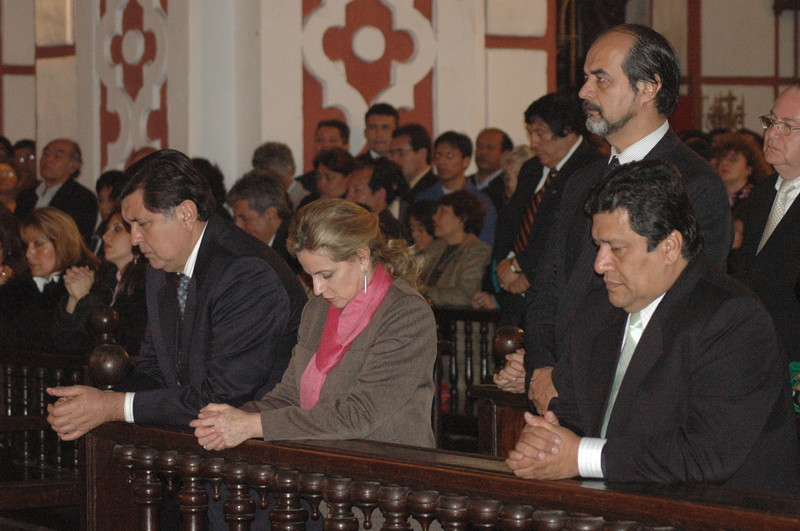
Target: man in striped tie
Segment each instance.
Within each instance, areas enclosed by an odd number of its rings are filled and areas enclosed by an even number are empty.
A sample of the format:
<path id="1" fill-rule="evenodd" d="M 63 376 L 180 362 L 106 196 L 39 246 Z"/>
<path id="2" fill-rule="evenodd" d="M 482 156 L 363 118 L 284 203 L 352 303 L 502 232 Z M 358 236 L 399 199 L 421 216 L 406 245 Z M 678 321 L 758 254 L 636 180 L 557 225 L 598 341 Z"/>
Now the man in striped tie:
<path id="1" fill-rule="evenodd" d="M 796 465 L 797 441 L 785 373 L 770 316 L 749 290 L 718 269 L 702 254 L 703 240 L 692 205 L 675 166 L 659 161 L 640 161 L 621 166 L 593 187 L 584 209 L 592 218 L 591 236 L 597 249 L 593 270 L 603 278 L 606 294 L 595 290 L 586 296 L 565 339 L 565 354 L 554 369 L 553 378 L 558 393 L 543 418 L 526 412 L 526 426 L 507 463 L 516 475 L 527 478 L 560 479 L 578 476 L 619 481 L 714 484 L 750 490 L 796 493 L 800 484 Z M 612 306 L 598 305 L 595 297 L 607 297 Z"/>

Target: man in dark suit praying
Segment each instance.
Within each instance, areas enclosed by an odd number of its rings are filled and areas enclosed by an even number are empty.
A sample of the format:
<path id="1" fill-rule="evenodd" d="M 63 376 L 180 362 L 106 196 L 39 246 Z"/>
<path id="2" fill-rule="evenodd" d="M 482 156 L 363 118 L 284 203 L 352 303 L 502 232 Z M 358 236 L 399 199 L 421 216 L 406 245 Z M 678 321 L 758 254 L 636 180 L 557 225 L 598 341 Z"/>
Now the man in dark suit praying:
<path id="1" fill-rule="evenodd" d="M 48 407 L 50 424 L 63 440 L 73 440 L 103 422 L 121 420 L 132 422 L 187 425 L 208 402 L 227 402 L 239 405 L 262 396 L 281 379 L 295 343 L 305 293 L 286 263 L 268 246 L 214 214 L 214 201 L 209 188 L 183 153 L 164 149 L 146 157 L 127 169 L 128 182 L 120 195 L 123 217 L 131 225 L 131 240 L 149 260 L 147 275 L 147 301 L 148 321 L 131 387 L 135 392 L 110 394 L 84 385 L 47 389 L 58 401 Z"/>
<path id="2" fill-rule="evenodd" d="M 796 427 L 792 417 L 785 371 L 771 317 L 749 290 L 712 265 L 701 252 L 703 243 L 696 217 L 676 168 L 660 161 L 641 161 L 622 166 L 594 187 L 584 208 L 592 220 L 591 236 L 596 250 L 593 270 L 604 279 L 605 292 L 588 292 L 567 332 L 564 352 L 552 374 L 558 395 L 543 418 L 526 412 L 526 426 L 507 462 L 516 475 L 527 478 L 560 479 L 578 476 L 619 481 L 714 484 L 752 490 L 797 493 L 798 483 Z M 596 304 L 595 296 L 610 299 L 611 306 Z"/>

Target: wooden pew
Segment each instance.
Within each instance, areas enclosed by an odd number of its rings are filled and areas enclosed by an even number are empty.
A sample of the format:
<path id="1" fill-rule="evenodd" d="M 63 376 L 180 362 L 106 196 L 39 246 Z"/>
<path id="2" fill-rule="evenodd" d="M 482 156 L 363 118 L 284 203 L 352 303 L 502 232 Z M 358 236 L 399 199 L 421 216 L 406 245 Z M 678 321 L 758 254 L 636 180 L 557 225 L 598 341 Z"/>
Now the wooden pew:
<path id="1" fill-rule="evenodd" d="M 692 487 L 605 483 L 598 481 L 529 481 L 514 477 L 498 458 L 364 441 L 307 441 L 267 443 L 253 440 L 224 452 L 204 452 L 190 432 L 109 422 L 86 435 L 87 493 L 84 525 L 87 530 L 157 530 L 160 508 L 164 499 L 177 499 L 183 518 L 182 529 L 201 530 L 208 497 L 206 481 L 217 491 L 224 482 L 231 493 L 223 505 L 232 529 L 247 529 L 257 500 L 250 497 L 248 487 L 264 495 L 270 490 L 278 500 L 272 516 L 274 530 L 302 529 L 308 514 L 299 501 L 304 497 L 314 510 L 323 498 L 331 510 L 326 529 L 359 529 L 352 507 L 370 515 L 377 506 L 386 520 L 384 529 L 407 529 L 409 516 L 426 527 L 435 519 L 446 529 L 488 528 L 511 529 L 578 529 L 615 530 L 638 529 L 800 529 L 800 498 L 752 493 L 709 486 Z"/>

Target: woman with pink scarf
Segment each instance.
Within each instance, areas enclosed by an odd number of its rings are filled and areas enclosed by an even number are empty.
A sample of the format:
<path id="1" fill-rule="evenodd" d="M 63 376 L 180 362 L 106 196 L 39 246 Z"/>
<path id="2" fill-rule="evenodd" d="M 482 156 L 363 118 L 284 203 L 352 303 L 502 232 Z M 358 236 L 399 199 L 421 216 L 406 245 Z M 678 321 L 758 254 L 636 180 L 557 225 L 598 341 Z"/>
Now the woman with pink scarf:
<path id="1" fill-rule="evenodd" d="M 386 242 L 379 229 L 378 217 L 355 204 L 341 199 L 326 199 L 313 202 L 300 210 L 291 225 L 287 247 L 311 277 L 315 295 L 305 306 L 293 355 L 281 382 L 260 400 L 245 404 L 239 409 L 223 404 L 208 404 L 191 423 L 200 444 L 208 450 L 220 450 L 233 447 L 250 438 L 269 440 L 315 439 L 364 439 L 429 447 L 435 446 L 431 423 L 431 407 L 434 394 L 433 367 L 436 356 L 436 327 L 431 309 L 417 291 L 417 265 L 409 254 L 406 243 L 398 239 Z"/>

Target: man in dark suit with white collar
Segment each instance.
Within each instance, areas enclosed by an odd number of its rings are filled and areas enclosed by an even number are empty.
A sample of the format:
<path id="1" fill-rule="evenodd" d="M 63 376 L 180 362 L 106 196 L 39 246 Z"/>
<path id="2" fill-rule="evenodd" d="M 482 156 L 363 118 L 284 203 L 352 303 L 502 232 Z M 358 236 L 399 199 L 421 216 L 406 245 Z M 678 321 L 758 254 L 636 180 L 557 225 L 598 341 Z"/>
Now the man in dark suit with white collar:
<path id="1" fill-rule="evenodd" d="M 594 187 L 584 208 L 592 220 L 591 236 L 596 250 L 593 270 L 604 279 L 605 292 L 588 292 L 565 337 L 565 350 L 552 375 L 558 393 L 543 418 L 526 412 L 526 426 L 507 463 L 519 477 L 542 479 L 562 479 L 578 476 L 619 481 L 718 485 L 751 490 L 792 493 L 798 492 L 797 436 L 789 398 L 789 388 L 771 317 L 751 292 L 709 262 L 702 253 L 703 239 L 680 175 L 674 167 L 661 161 L 641 161 L 622 166 Z M 596 297 L 607 298 L 612 306 L 597 304 Z"/>
<path id="2" fill-rule="evenodd" d="M 280 380 L 294 346 L 302 308 L 307 297 L 286 263 L 271 248 L 214 214 L 214 202 L 209 189 L 186 156 L 176 151 L 163 149 L 143 159 L 127 170 L 128 182 L 120 195 L 123 217 L 131 226 L 131 240 L 149 260 L 147 275 L 147 299 L 148 321 L 131 387 L 135 393 L 108 393 L 84 386 L 47 389 L 60 400 L 48 407 L 48 420 L 61 439 L 73 440 L 106 420 L 179 425 L 187 425 L 208 402 L 227 402 L 239 405 L 262 396 Z"/>
<path id="3" fill-rule="evenodd" d="M 70 215 L 75 221 L 82 236 L 88 244 L 92 236 L 97 216 L 97 202 L 93 193 L 75 180 L 80 173 L 82 162 L 81 150 L 76 142 L 62 138 L 51 141 L 44 149 L 40 161 L 40 174 L 43 181 L 37 186 L 23 191 L 19 196 L 15 213 L 20 220 L 37 207 L 52 206 Z"/>
<path id="4" fill-rule="evenodd" d="M 679 170 L 698 219 L 705 243 L 705 255 L 715 264 L 724 268 L 731 244 L 733 232 L 727 195 L 721 181 L 707 162 L 680 141 L 670 128 L 667 119 L 677 106 L 680 83 L 680 71 L 676 51 L 662 35 L 645 26 L 627 24 L 612 28 L 598 37 L 587 54 L 584 69 L 586 80 L 579 93 L 588 116 L 586 124 L 590 132 L 603 136 L 611 146 L 611 158 L 586 167 L 574 175 L 565 189 L 560 212 L 530 295 L 526 316 L 526 354 L 525 361 L 530 397 L 538 411 L 544 412 L 553 393 L 549 372 L 563 350 L 562 339 L 577 305 L 588 291 L 602 288 L 592 269 L 594 250 L 589 236 L 590 224 L 581 208 L 588 190 L 609 171 L 608 166 L 642 160 L 662 160 L 672 163 Z"/>
<path id="5" fill-rule="evenodd" d="M 800 191 L 800 87 L 796 83 L 784 90 L 777 98 L 770 113 L 760 118 L 765 131 L 764 152 L 767 160 L 778 173 L 757 184 L 749 196 L 745 212 L 743 242 L 733 261 L 732 273 L 736 278 L 752 288 L 762 300 L 774 320 L 780 341 L 788 361 L 800 361 L 800 301 L 795 293 L 795 286 L 800 274 L 800 204 L 797 200 Z"/>

